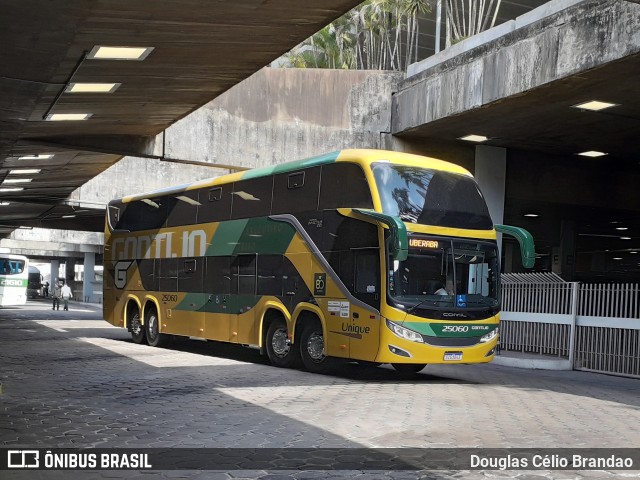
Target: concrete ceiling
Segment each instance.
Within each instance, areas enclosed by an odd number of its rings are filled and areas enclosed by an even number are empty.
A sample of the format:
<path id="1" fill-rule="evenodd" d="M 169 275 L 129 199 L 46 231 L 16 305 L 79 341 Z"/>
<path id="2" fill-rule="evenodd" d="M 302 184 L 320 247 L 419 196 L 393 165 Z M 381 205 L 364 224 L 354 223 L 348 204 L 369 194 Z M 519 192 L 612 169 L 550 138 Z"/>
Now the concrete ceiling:
<path id="1" fill-rule="evenodd" d="M 0 238 L 19 226 L 38 226 L 68 229 L 102 230 L 102 213 L 68 200 L 72 192 L 125 155 L 152 156 L 163 155 L 155 146 L 155 137 L 170 125 L 249 76 L 357 4 L 359 0 L 317 0 L 311 3 L 292 0 L 157 0 L 152 2 L 140 0 L 56 0 L 3 1 L 0 23 L 0 174 L 1 188 L 24 188 L 19 191 L 0 191 Z M 133 61 L 88 59 L 84 56 L 96 45 L 155 47 L 145 60 Z M 113 94 L 65 94 L 65 86 L 71 82 L 112 82 L 122 84 Z M 43 120 L 49 113 L 91 113 L 89 120 L 56 122 Z M 9 174 L 12 169 L 40 169 L 38 174 Z M 6 179 L 33 178 L 29 183 L 6 183 Z M 46 159 L 23 159 L 19 156 L 54 155 Z"/>

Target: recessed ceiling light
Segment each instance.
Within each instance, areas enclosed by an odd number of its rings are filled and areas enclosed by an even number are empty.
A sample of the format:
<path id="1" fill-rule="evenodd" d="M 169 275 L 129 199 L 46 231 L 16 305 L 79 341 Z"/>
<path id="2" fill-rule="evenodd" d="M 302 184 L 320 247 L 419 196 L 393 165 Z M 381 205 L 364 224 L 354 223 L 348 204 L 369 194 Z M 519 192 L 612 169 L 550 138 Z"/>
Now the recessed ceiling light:
<path id="1" fill-rule="evenodd" d="M 0 193 L 11 192 L 21 191 L 25 189 L 22 187 L 13 187 L 11 188 L 0 188 Z"/>
<path id="2" fill-rule="evenodd" d="M 24 178 L 20 179 L 6 179 L 1 183 L 6 184 L 26 183 L 33 181 L 32 180 L 31 178 L 30 178 Z"/>
<path id="3" fill-rule="evenodd" d="M 113 93 L 122 83 L 71 83 L 65 90 L 66 93 Z"/>
<path id="4" fill-rule="evenodd" d="M 31 174 L 36 174 L 40 172 L 42 170 L 38 169 L 15 169 L 9 171 L 9 174 L 15 175 L 19 175 L 24 174 L 24 175 Z"/>
<path id="5" fill-rule="evenodd" d="M 155 47 L 141 47 L 119 46 L 94 46 L 87 56 L 88 59 L 105 60 L 144 60 Z"/>
<path id="6" fill-rule="evenodd" d="M 523 215 L 526 217 L 529 217 L 534 218 L 539 217 L 539 215 L 534 213 L 528 213 Z"/>
<path id="7" fill-rule="evenodd" d="M 72 218 L 76 217 L 76 215 L 64 215 L 60 218 Z"/>
<path id="8" fill-rule="evenodd" d="M 584 152 L 578 153 L 578 155 L 595 158 L 596 157 L 598 157 L 608 155 L 608 153 L 597 151 L 586 151 Z"/>
<path id="9" fill-rule="evenodd" d="M 631 240 L 631 237 L 620 237 L 621 240 Z"/>
<path id="10" fill-rule="evenodd" d="M 459 137 L 460 141 L 461 140 L 480 143 L 488 140 L 488 137 L 480 135 L 471 134 L 463 137 Z"/>
<path id="11" fill-rule="evenodd" d="M 622 258 L 620 257 L 615 257 L 612 259 L 617 261 L 622 260 Z"/>
<path id="12" fill-rule="evenodd" d="M 0 201 L 0 206 L 6 206 L 10 205 L 10 202 L 2 201 Z"/>
<path id="13" fill-rule="evenodd" d="M 629 230 L 628 229 L 628 227 L 616 227 L 616 230 L 623 231 Z"/>
<path id="14" fill-rule="evenodd" d="M 53 157 L 53 154 L 39 154 L 37 155 L 32 155 L 22 156 L 17 159 L 21 160 L 38 160 L 49 159 Z"/>
<path id="15" fill-rule="evenodd" d="M 635 251 L 631 251 L 628 253 L 632 254 L 636 254 L 639 252 Z"/>
<path id="16" fill-rule="evenodd" d="M 47 121 L 79 121 L 86 120 L 93 115 L 90 113 L 63 113 L 59 114 L 49 114 L 46 118 Z"/>
<path id="17" fill-rule="evenodd" d="M 619 105 L 611 103 L 594 100 L 575 105 L 572 107 L 586 110 L 597 111 L 612 107 Z"/>

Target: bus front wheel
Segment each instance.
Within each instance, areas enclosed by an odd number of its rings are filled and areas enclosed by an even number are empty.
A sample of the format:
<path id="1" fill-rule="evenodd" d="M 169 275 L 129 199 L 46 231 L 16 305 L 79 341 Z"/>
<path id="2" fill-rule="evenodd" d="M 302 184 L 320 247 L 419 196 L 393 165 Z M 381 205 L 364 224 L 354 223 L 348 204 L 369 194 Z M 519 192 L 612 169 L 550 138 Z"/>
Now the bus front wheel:
<path id="1" fill-rule="evenodd" d="M 298 353 L 292 344 L 289 337 L 286 322 L 278 318 L 270 323 L 266 333 L 266 347 L 267 355 L 272 365 L 282 368 L 291 368 L 296 364 L 298 357 Z"/>
<path id="2" fill-rule="evenodd" d="M 319 322 L 313 322 L 305 325 L 300 336 L 300 353 L 302 361 L 305 367 L 309 372 L 322 374 L 327 373 L 334 367 L 334 360 L 325 355 L 325 348 L 322 328 Z"/>
<path id="3" fill-rule="evenodd" d="M 146 311 L 145 320 L 146 333 L 147 341 L 150 346 L 157 347 L 163 347 L 168 343 L 169 337 L 168 335 L 160 333 L 159 320 L 156 310 L 152 308 Z"/>

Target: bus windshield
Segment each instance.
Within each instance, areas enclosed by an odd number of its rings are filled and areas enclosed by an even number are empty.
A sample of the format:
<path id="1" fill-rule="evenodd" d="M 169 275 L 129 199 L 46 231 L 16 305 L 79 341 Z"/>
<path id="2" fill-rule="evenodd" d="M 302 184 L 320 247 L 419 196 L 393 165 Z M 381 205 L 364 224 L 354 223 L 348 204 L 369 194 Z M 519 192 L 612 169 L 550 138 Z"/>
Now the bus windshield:
<path id="1" fill-rule="evenodd" d="M 389 256 L 388 280 L 388 292 L 393 304 L 408 311 L 419 308 L 432 309 L 477 309 L 496 308 L 499 304 L 499 294 L 498 279 L 499 275 L 498 254 L 495 243 L 489 243 L 411 235 L 409 239 L 409 255 L 405 261 L 398 261 Z"/>
<path id="2" fill-rule="evenodd" d="M 454 173 L 411 166 L 378 162 L 371 165 L 380 197 L 383 213 L 398 217 L 406 222 L 445 227 L 488 230 L 494 227 L 483 197 L 474 179 L 470 177 Z"/>

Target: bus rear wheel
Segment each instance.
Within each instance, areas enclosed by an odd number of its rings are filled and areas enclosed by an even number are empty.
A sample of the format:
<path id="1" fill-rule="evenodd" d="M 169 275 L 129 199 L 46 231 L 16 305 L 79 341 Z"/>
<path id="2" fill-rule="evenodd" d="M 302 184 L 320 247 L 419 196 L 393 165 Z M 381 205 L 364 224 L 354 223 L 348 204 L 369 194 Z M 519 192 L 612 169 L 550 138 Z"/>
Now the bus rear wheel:
<path id="1" fill-rule="evenodd" d="M 399 374 L 404 375 L 412 375 L 416 374 L 425 368 L 427 364 L 403 364 L 393 363 L 392 366 Z"/>
<path id="2" fill-rule="evenodd" d="M 298 357 L 298 352 L 291 343 L 288 333 L 286 322 L 282 318 L 271 322 L 267 330 L 266 337 L 266 347 L 267 355 L 272 365 L 282 368 L 291 368 L 297 363 Z"/>
<path id="3" fill-rule="evenodd" d="M 160 333 L 159 320 L 156 310 L 152 308 L 145 313 L 145 322 L 147 342 L 150 346 L 157 347 L 162 347 L 167 345 L 169 341 L 169 336 L 165 334 Z"/>
<path id="4" fill-rule="evenodd" d="M 300 355 L 305 368 L 310 372 L 324 374 L 332 370 L 335 366 L 335 362 L 332 358 L 325 356 L 325 348 L 322 328 L 319 322 L 314 322 L 304 325 L 300 338 Z"/>
<path id="5" fill-rule="evenodd" d="M 145 326 L 141 323 L 139 311 L 136 310 L 130 314 L 130 317 L 128 322 L 129 328 L 133 342 L 137 344 L 141 344 L 145 343 L 146 337 Z"/>

